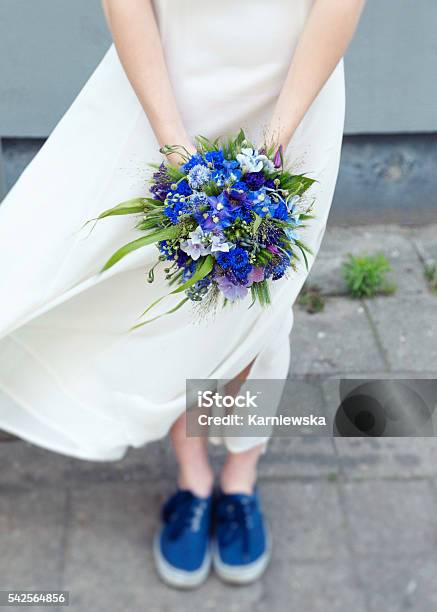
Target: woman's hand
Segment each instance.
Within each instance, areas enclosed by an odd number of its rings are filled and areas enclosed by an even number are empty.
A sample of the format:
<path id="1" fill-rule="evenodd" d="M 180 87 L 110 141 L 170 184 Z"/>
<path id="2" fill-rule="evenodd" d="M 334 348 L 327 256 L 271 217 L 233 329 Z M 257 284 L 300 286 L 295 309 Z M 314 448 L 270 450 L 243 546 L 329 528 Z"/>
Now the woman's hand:
<path id="1" fill-rule="evenodd" d="M 191 156 L 197 153 L 195 146 L 190 142 L 188 141 L 183 144 L 177 143 L 178 150 L 168 153 L 162 152 L 168 162 L 173 166 L 177 167 L 183 164 L 187 161 L 187 157 Z"/>

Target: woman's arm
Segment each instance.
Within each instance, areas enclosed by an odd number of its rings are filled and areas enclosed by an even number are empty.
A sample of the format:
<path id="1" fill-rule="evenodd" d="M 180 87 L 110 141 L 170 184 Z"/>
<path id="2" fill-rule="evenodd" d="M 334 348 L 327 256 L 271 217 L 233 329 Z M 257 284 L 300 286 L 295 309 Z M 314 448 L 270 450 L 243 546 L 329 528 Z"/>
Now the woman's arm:
<path id="1" fill-rule="evenodd" d="M 171 85 L 166 65 L 159 32 L 151 0 L 102 0 L 105 13 L 119 56 L 125 71 L 150 122 L 160 146 L 169 145 L 182 145 L 191 151 L 195 150 L 185 130 Z"/>
<path id="2" fill-rule="evenodd" d="M 286 148 L 293 134 L 310 106 L 344 54 L 352 38 L 365 4 L 365 0 L 315 0 L 315 1 L 296 48 L 290 68 L 281 92 L 276 104 L 266 138 Z"/>

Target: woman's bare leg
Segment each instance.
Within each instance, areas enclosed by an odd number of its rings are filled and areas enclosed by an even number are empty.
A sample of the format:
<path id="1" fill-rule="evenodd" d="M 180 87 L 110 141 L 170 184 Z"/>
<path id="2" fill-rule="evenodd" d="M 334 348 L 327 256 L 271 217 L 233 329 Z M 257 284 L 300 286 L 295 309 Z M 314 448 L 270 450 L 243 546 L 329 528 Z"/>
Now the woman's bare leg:
<path id="1" fill-rule="evenodd" d="M 225 493 L 243 493 L 252 494 L 255 485 L 257 476 L 257 467 L 258 461 L 263 451 L 265 444 L 263 443 L 255 447 L 240 453 L 235 453 L 229 452 L 220 475 L 220 484 L 221 490 Z M 252 361 L 227 387 L 227 391 L 233 395 L 237 393 L 249 375 L 253 363 Z"/>
<path id="2" fill-rule="evenodd" d="M 206 439 L 201 437 L 187 437 L 186 430 L 186 413 L 184 412 L 173 425 L 171 429 L 171 440 L 179 467 L 178 483 L 180 488 L 190 490 L 198 496 L 205 497 L 210 494 L 213 486 L 214 474 L 208 458 Z M 258 460 L 263 451 L 264 443 L 256 447 L 240 453 L 228 453 L 220 478 L 221 489 L 227 493 L 252 493 L 256 480 Z M 227 386 L 227 393 L 236 394 L 248 376 L 252 366 L 253 361 L 236 377 Z"/>
<path id="3" fill-rule="evenodd" d="M 213 471 L 208 459 L 206 439 L 202 437 L 187 437 L 186 432 L 186 413 L 184 412 L 173 425 L 171 429 L 171 439 L 173 447 L 179 466 L 178 484 L 181 489 L 188 489 L 196 495 L 200 497 L 205 497 L 209 496 L 212 490 L 214 477 Z"/>
<path id="4" fill-rule="evenodd" d="M 261 444 L 241 453 L 235 453 L 229 452 L 227 456 L 225 464 L 220 475 L 220 486 L 222 491 L 229 494 L 234 493 L 241 493 L 252 494 L 257 480 L 257 467 L 258 461 L 263 451 L 265 444 Z"/>

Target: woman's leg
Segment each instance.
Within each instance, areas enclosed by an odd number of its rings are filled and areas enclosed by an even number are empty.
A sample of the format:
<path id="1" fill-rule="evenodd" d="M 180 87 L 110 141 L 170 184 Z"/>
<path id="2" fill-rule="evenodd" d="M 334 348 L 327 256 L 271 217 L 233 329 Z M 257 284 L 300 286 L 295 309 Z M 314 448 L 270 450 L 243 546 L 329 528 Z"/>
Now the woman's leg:
<path id="1" fill-rule="evenodd" d="M 226 460 L 220 475 L 220 488 L 225 493 L 243 493 L 252 494 L 255 485 L 257 476 L 257 467 L 258 461 L 265 447 L 265 443 L 261 444 L 246 451 L 238 453 L 228 452 Z M 227 387 L 227 392 L 233 395 L 237 394 L 249 374 L 253 364 L 252 361 Z"/>
<path id="2" fill-rule="evenodd" d="M 220 476 L 220 487 L 223 492 L 228 494 L 239 493 L 252 494 L 257 480 L 257 467 L 258 461 L 265 448 L 265 443 L 261 444 L 246 451 L 238 453 L 228 452 L 227 457 Z"/>
<path id="3" fill-rule="evenodd" d="M 173 447 L 179 466 L 178 482 L 179 488 L 190 491 L 200 497 L 205 497 L 209 496 L 212 490 L 214 477 L 213 471 L 208 459 L 206 439 L 202 437 L 187 437 L 186 432 L 186 413 L 184 412 L 173 425 L 171 429 L 171 439 Z"/>
<path id="4" fill-rule="evenodd" d="M 293 313 L 291 308 L 280 317 L 281 325 L 278 334 L 274 334 L 271 341 L 264 347 L 255 360 L 250 363 L 227 387 L 227 392 L 233 395 L 238 393 L 253 369 L 252 376 L 256 379 L 273 379 L 286 380 L 290 361 L 290 347 L 289 336 L 293 323 Z M 260 439 L 259 443 L 245 450 L 235 452 L 239 445 L 232 444 L 237 438 L 228 438 L 226 442 L 229 450 L 220 478 L 221 489 L 225 493 L 241 493 L 252 494 L 257 478 L 257 467 L 259 459 L 264 452 L 268 441 L 267 439 Z M 278 404 L 282 392 L 278 385 Z M 272 403 L 275 397 L 272 395 Z"/>
<path id="5" fill-rule="evenodd" d="M 214 474 L 208 459 L 206 439 L 201 437 L 187 437 L 186 432 L 186 413 L 184 412 L 177 420 L 171 428 L 171 441 L 179 465 L 178 484 L 181 489 L 188 489 L 198 496 L 205 497 L 209 495 L 213 486 Z M 253 489 L 256 479 L 256 468 L 259 457 L 263 453 L 264 443 L 243 453 L 229 453 L 221 474 L 220 483 L 223 491 L 229 493 L 235 492 L 250 493 Z M 227 391 L 232 394 L 236 394 L 246 379 L 252 366 L 252 362 L 236 377 L 228 384 Z"/>

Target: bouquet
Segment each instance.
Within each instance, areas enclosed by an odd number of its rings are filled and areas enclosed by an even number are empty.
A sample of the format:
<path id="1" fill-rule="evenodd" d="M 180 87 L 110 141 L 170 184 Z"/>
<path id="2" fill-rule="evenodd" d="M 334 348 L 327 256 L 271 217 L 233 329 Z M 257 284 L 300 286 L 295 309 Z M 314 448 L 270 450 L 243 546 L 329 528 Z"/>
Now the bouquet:
<path id="1" fill-rule="evenodd" d="M 154 243 L 160 252 L 156 263 L 148 273 L 148 281 L 153 283 L 156 266 L 161 262 L 168 262 L 165 271 L 170 287 L 176 287 L 167 294 L 184 294 L 180 302 L 165 314 L 173 313 L 188 301 L 200 303 L 207 312 L 214 311 L 218 304 L 225 305 L 245 298 L 250 293 L 252 300 L 251 305 L 257 302 L 263 306 L 270 305 L 270 284 L 296 268 L 296 260 L 303 256 L 306 266 L 308 249 L 299 239 L 299 231 L 306 220 L 312 218 L 311 205 L 304 207 L 300 206 L 303 195 L 315 181 L 304 175 L 294 175 L 285 166 L 281 148 L 271 147 L 258 150 L 247 139 L 242 130 L 237 136 L 226 141 L 219 139 L 212 141 L 200 136 L 196 139 L 197 151 L 194 155 L 179 146 L 167 146 L 160 149 L 163 154 L 179 153 L 182 163 L 178 168 L 166 162 L 154 167 L 149 189 L 151 196 L 133 199 L 103 212 L 98 219 L 119 215 L 139 215 L 136 229 L 143 233 L 140 237 L 117 250 L 104 266 L 102 271 L 110 268 L 131 252 Z M 147 308 L 142 317 L 167 296 L 162 296 Z M 156 318 L 135 325 L 140 327 Z"/>

